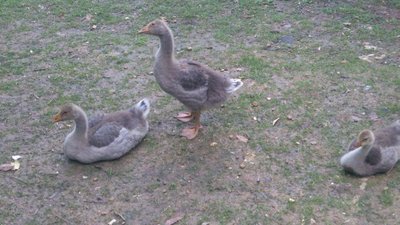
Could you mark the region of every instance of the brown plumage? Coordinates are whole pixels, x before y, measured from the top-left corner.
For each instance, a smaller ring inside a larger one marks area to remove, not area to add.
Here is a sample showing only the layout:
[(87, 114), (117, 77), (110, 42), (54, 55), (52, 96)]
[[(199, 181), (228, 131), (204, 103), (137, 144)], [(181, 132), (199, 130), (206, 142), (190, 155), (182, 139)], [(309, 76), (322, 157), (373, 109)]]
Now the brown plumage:
[(240, 88), (244, 84), (238, 79), (231, 79), (226, 77), (220, 73), (200, 63), (188, 60), (176, 60), (174, 54), (174, 42), (172, 32), (164, 20), (155, 20), (144, 27), (138, 32), (141, 33), (158, 36), (161, 44), (156, 56), (154, 67), (154, 74), (157, 81), (162, 89), (169, 94), (173, 96), (192, 111), (189, 113), (181, 113), (176, 117), (180, 120), (186, 122), (195, 119), (195, 127), (183, 129), (182, 135), (190, 139), (194, 138), (201, 127), (200, 122), (200, 113), (204, 110), (222, 103), (226, 100), (229, 94)]

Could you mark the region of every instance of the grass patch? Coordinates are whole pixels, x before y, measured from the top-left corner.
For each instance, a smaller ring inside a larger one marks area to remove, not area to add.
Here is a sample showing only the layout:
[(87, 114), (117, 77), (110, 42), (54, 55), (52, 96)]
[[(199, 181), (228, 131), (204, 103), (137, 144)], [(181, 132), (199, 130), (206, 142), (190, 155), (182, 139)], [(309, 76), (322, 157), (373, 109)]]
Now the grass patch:
[(387, 207), (388, 206), (392, 206), (394, 201), (394, 197), (392, 193), (389, 189), (385, 189), (387, 190), (382, 191), (380, 196), (379, 197), (380, 203), (385, 206)]
[(380, 107), (378, 111), (378, 115), (382, 117), (386, 117), (390, 115), (396, 115), (400, 110), (400, 104), (395, 102), (391, 102), (389, 103), (385, 103), (380, 105)]
[[(0, 111), (4, 118), (0, 123), (1, 163), (10, 161), (10, 155), (22, 154), (21, 169), (9, 176), (16, 178), (0, 180), (3, 210), (0, 214), (0, 224), (41, 224), (66, 222), (53, 217), (65, 209), (76, 216), (70, 223), (100, 224), (109, 222), (114, 212), (124, 216), (128, 224), (162, 224), (177, 212), (184, 211), (185, 217), (179, 223), (254, 224), (312, 224), (314, 219), (318, 223), (332, 224), (342, 221), (360, 222), (360, 217), (372, 224), (390, 223), (391, 208), (398, 208), (395, 192), (400, 180), (394, 176), (386, 181), (384, 175), (369, 179), (367, 190), (384, 190), (376, 192), (365, 192), (354, 206), (354, 193), (359, 194), (360, 180), (343, 172), (337, 161), (349, 142), (363, 129), (381, 124), (369, 118), (375, 112), (384, 125), (399, 115), (398, 89), (400, 85), (398, 61), (399, 22), (393, 16), (396, 1), (350, 1), (346, 2), (247, 0), (225, 2), (206, 0), (94, 1), (6, 0), (0, 2), (0, 36), (2, 40), (0, 60)], [(182, 51), (177, 58), (194, 58), (215, 68), (229, 69), (224, 75), (242, 78), (246, 85), (221, 106), (203, 113), (203, 128), (196, 139), (189, 141), (179, 137), (180, 129), (192, 125), (179, 122), (169, 117), (184, 107), (172, 97), (163, 93), (153, 76), (148, 74), (154, 62), (153, 49), (159, 42), (152, 37), (136, 34), (140, 27), (161, 16), (167, 17), (181, 50), (187, 44), (196, 43), (192, 51)], [(145, 97), (151, 99), (150, 130), (140, 147), (119, 161), (83, 165), (66, 160), (60, 147), (68, 129), (49, 124), (56, 106), (72, 102), (82, 106), (90, 115), (96, 111), (108, 112), (128, 107)], [(359, 55), (386, 55), (383, 59), (374, 59), (370, 62), (360, 60)], [(249, 141), (245, 144), (235, 138), (235, 134), (248, 135)], [(287, 44), (282, 41), (282, 36), (291, 36), (295, 42)], [(364, 48), (364, 41), (377, 46), (376, 50)], [(356, 123), (350, 119), (354, 114), (363, 120)], [(96, 202), (99, 196), (111, 204), (103, 204)], [(29, 181), (28, 185), (16, 185), (22, 181)], [(36, 213), (25, 206), (39, 209)], [(136, 210), (126, 210), (126, 204)], [(287, 202), (289, 196), (296, 200)], [(15, 208), (15, 198), (19, 208)]]
[(354, 5), (346, 4), (340, 4), (337, 6), (324, 8), (323, 11), (324, 12), (328, 14), (334, 14), (339, 15), (346, 20), (353, 23), (370, 23), (370, 22), (378, 20), (378, 17), (365, 11), (362, 7), (354, 7)]
[(8, 92), (13, 91), (17, 88), (18, 83), (15, 81), (10, 81), (6, 82), (0, 82), (0, 91)]
[(244, 78), (248, 78), (253, 79), (258, 82), (260, 83), (264, 83), (268, 82), (269, 77), (267, 72), (269, 68), (269, 66), (265, 60), (261, 58), (251, 55), (245, 55), (247, 56), (242, 56), (238, 62), (239, 65), (241, 66), (249, 69), (250, 70), (241, 76)]
[(235, 212), (233, 208), (225, 204), (224, 202), (216, 201), (217, 202), (212, 202), (207, 208), (207, 214), (213, 216), (211, 217), (215, 219), (221, 224), (227, 224), (232, 221), (232, 220), (234, 217), (234, 212)]

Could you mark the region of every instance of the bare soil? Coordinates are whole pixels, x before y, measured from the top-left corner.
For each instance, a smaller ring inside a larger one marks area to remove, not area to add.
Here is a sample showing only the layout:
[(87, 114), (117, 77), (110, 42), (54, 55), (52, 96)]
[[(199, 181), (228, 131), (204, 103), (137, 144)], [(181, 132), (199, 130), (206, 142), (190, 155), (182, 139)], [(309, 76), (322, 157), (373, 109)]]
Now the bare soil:
[[(164, 224), (167, 220), (180, 215), (184, 216), (177, 224), (398, 224), (399, 218), (400, 181), (398, 167), (389, 174), (360, 179), (344, 174), (337, 162), (347, 145), (359, 130), (366, 127), (377, 128), (384, 126), (399, 118), (399, 78), (400, 70), (383, 73), (387, 66), (400, 65), (399, 43), (382, 40), (369, 40), (380, 48), (374, 52), (375, 56), (387, 55), (384, 59), (374, 59), (366, 70), (362, 68), (346, 69), (348, 64), (335, 49), (356, 48), (363, 54), (363, 41), (350, 40), (341, 47), (335, 40), (346, 28), (339, 32), (327, 31), (326, 24), (344, 20), (345, 15), (338, 13), (328, 14), (323, 9), (346, 3), (352, 5), (353, 1), (302, 4), (288, 1), (274, 1), (265, 8), (283, 14), (289, 19), (268, 25), (275, 33), (294, 36), (290, 44), (277, 40), (263, 41), (256, 35), (238, 35), (239, 43), (224, 42), (217, 39), (212, 28), (196, 31), (196, 25), (204, 23), (202, 19), (176, 17), (171, 26), (176, 33), (177, 57), (187, 57), (203, 62), (231, 77), (242, 77), (245, 85), (222, 106), (205, 112), (202, 116), (203, 129), (196, 139), (188, 141), (178, 135), (186, 125), (172, 118), (180, 111), (184, 110), (183, 106), (160, 89), (151, 73), (153, 56), (159, 41), (150, 37), (142, 46), (136, 31), (146, 20), (135, 21), (145, 10), (118, 14), (133, 17), (110, 25), (104, 24), (91, 31), (92, 24), (80, 16), (79, 26), (72, 28), (63, 25), (66, 19), (55, 12), (54, 6), (47, 4), (32, 13), (49, 13), (47, 18), (34, 20), (14, 19), (7, 25), (2, 24), (0, 35), (0, 64), (4, 71), (0, 75), (0, 164), (11, 162), (11, 155), (22, 155), (20, 170), (0, 173), (0, 224), (108, 224), (115, 219), (114, 224)], [(128, 107), (144, 97), (150, 98), (152, 108), (149, 116), (150, 132), (140, 145), (122, 158), (117, 160), (86, 165), (68, 160), (62, 153), (62, 143), (65, 135), (72, 130), (73, 123), (52, 124), (50, 120), (60, 104), (71, 101), (80, 104), (90, 114), (100, 111), (111, 111)], [(241, 65), (240, 60), (244, 55), (252, 55), (265, 61), (270, 65), (265, 83), (244, 75), (252, 73), (251, 66)], [(386, 20), (399, 20), (400, 10), (379, 3), (363, 7), (371, 13)], [(321, 61), (318, 48), (331, 53), (344, 66), (311, 69)], [(292, 12), (305, 17), (313, 27), (306, 32), (297, 31), (290, 34), (299, 25), (289, 17)], [(51, 19), (59, 24), (56, 33), (48, 29)], [(389, 32), (398, 29), (384, 22), (384, 28)], [(237, 139), (236, 134), (248, 137), (249, 141), (245, 143)], [(375, 68), (384, 74), (373, 74), (368, 68)], [(370, 24), (352, 23), (352, 27), (374, 25)], [(303, 57), (302, 49), (315, 57)], [(179, 32), (184, 27), (192, 26), (193, 30)], [(290, 68), (291, 64), (297, 64), (304, 69)], [(244, 12), (245, 18), (252, 17), (251, 12)], [(139, 7), (144, 2), (134, 1)], [(279, 118), (278, 122), (272, 126), (272, 121)], [(189, 45), (194, 51), (187, 51)]]

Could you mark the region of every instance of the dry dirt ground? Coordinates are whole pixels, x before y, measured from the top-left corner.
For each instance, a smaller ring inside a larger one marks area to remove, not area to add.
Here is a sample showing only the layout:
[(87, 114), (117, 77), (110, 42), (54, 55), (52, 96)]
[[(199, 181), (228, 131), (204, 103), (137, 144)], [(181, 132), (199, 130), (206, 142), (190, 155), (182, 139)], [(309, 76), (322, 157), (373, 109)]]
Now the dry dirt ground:
[[(400, 4), (398, 0), (376, 1), (249, 0), (221, 1), (206, 0), (194, 1), (155, 0), (145, 1), (99, 1), (1, 0), (0, 6), (0, 164), (9, 163), (12, 155), (21, 155), (20, 167), (17, 171), (0, 172), (0, 224), (167, 224), (175, 219), (177, 224), (220, 225), (231, 224), (397, 224), (400, 219), (400, 167), (387, 174), (366, 178), (357, 178), (344, 173), (337, 162), (348, 144), (362, 128), (379, 128), (399, 119), (400, 101)], [(205, 112), (202, 118), (204, 128), (196, 139), (188, 141), (178, 135), (185, 125), (172, 117), (184, 109), (182, 105), (162, 91), (151, 74), (154, 53), (159, 45), (156, 38), (138, 35), (137, 31), (150, 21), (161, 16), (167, 17), (175, 34), (177, 57), (185, 57), (205, 63), (230, 77), (241, 78), (245, 85), (222, 106)], [(72, 129), (73, 123), (52, 124), (50, 119), (60, 105), (70, 102), (80, 105), (90, 114), (100, 111), (108, 112), (129, 107), (144, 97), (150, 98), (152, 108), (149, 116), (150, 130), (144, 141), (127, 155), (118, 160), (85, 165), (68, 160), (62, 153), (63, 138)]]

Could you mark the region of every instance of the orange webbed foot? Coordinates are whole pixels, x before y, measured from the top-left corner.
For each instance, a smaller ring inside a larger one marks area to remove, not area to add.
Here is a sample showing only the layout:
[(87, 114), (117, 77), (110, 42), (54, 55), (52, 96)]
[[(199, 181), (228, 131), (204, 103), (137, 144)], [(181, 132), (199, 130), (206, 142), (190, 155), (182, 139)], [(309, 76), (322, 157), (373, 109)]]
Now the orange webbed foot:
[(200, 128), (201, 127), (187, 127), (182, 130), (181, 136), (185, 137), (190, 140), (195, 138), (197, 135)]
[(188, 122), (192, 120), (193, 120), (194, 117), (192, 113), (190, 112), (183, 112), (179, 113), (176, 117), (175, 115), (175, 118), (183, 122)]

